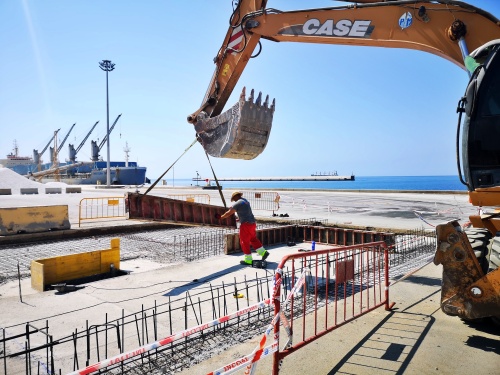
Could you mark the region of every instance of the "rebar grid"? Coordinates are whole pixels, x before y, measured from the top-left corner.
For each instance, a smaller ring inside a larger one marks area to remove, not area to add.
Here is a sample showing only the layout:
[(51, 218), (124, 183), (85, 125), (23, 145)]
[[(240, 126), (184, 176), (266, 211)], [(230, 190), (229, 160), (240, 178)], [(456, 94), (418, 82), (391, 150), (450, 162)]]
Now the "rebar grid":
[[(19, 373), (10, 369), (13, 362), (23, 362), (27, 373), (54, 373), (85, 367), (86, 363), (91, 364), (114, 354), (130, 350), (144, 344), (239, 310), (249, 306), (250, 300), (259, 301), (269, 297), (272, 292), (273, 274), (269, 271), (265, 274), (256, 274), (255, 278), (218, 286), (193, 282), (183, 286), (188, 289), (183, 296), (175, 298), (167, 293), (169, 301), (125, 316), (111, 318), (106, 315), (104, 321), (99, 324), (86, 323), (86, 330), (75, 329), (70, 335), (55, 339), (49, 336), (49, 322), (42, 329), (33, 329), (34, 325), (7, 327), (0, 332), (0, 345), (4, 354), (0, 358), (6, 368), (5, 373)], [(270, 308), (260, 310), (226, 322), (219, 326), (204, 330), (169, 345), (108, 368), (112, 373), (149, 374), (172, 373), (188, 367), (258, 334), (270, 323), (272, 313)], [(123, 250), (122, 257), (148, 256), (152, 259), (175, 259), (182, 256), (186, 260), (212, 255), (213, 249), (202, 249), (199, 254), (190, 254), (190, 248), (197, 248), (203, 236), (214, 237), (213, 246), (218, 248), (223, 243), (215, 237), (223, 237), (224, 230), (209, 228), (180, 228), (143, 233), (127, 234), (122, 237), (130, 250)], [(396, 236), (394, 248), (390, 253), (390, 278), (394, 279), (425, 264), (435, 249), (435, 236), (423, 230), (416, 230)], [(319, 290), (317, 301), (308, 291), (305, 299), (299, 298), (295, 306), (295, 317), (311, 310), (312, 306), (320, 307), (331, 302), (331, 295), (325, 293), (325, 284), (318, 280)], [(282, 299), (286, 298), (291, 286), (291, 270), (284, 269)], [(339, 286), (341, 293), (348, 296), (361, 291), (355, 279), (351, 285)], [(107, 247), (112, 236), (107, 238), (87, 239), (81, 248), (88, 248), (87, 240), (92, 244), (103, 242), (103, 247)], [(316, 261), (321, 271), (321, 280), (325, 278), (327, 259), (323, 257)], [(70, 247), (66, 240), (54, 247), (54, 243), (49, 245), (55, 253)], [(307, 280), (306, 291), (315, 285), (315, 278), (310, 275)], [(32, 245), (26, 247), (16, 246), (25, 250), (29, 256), (36, 248)], [(244, 295), (244, 299), (234, 298), (240, 293)]]
[[(222, 254), (224, 249), (224, 235), (237, 232), (237, 229), (219, 228), (199, 226), (195, 227), (184, 227), (163, 229), (144, 232), (118, 234), (68, 240), (38, 242), (19, 245), (12, 245), (0, 246), (0, 283), (19, 277), (17, 266), (19, 262), (21, 279), (30, 277), (30, 265), (32, 260), (41, 259), (57, 256), (79, 253), (91, 250), (105, 249), (109, 247), (110, 239), (120, 237), (121, 260), (125, 260), (137, 258), (142, 258), (165, 264), (176, 262), (180, 260), (187, 261), (197, 260)], [(257, 224), (257, 229), (281, 226), (281, 223), (270, 223), (262, 222)], [(303, 224), (318, 222), (314, 219), (302, 220)]]

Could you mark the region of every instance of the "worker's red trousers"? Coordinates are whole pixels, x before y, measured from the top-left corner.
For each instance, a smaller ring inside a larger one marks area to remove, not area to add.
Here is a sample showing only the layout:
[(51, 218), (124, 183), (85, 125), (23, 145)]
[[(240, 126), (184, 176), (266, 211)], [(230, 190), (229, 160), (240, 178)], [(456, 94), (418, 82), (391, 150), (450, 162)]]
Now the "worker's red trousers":
[(250, 245), (256, 250), (263, 246), (262, 244), (256, 236), (256, 223), (242, 223), (239, 230), (240, 238), (240, 242), (241, 248), (244, 254), (251, 254), (251, 250)]

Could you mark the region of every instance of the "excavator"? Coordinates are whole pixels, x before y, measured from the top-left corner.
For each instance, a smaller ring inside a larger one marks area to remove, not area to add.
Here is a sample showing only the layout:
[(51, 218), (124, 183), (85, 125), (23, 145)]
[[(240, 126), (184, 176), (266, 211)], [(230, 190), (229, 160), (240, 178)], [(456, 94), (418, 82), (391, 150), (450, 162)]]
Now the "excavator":
[(449, 0), (376, 0), (340, 1), (338, 6), (325, 8), (284, 11), (267, 7), (267, 0), (234, 0), (227, 33), (214, 61), (215, 70), (201, 106), (186, 118), (194, 127), (197, 138), (208, 155), (215, 157), (251, 160), (263, 152), (269, 139), (276, 103), (260, 93), (255, 97), (253, 89), (247, 100), (244, 88), (236, 105), (223, 112), (224, 107), (249, 60), (260, 55), (261, 39), (277, 42), (295, 42), (413, 49), (437, 55), (464, 69), (470, 79), (463, 96), (458, 95), (458, 122), (456, 140), (458, 177), (468, 189), (470, 203), (481, 208), (490, 207), (493, 212), (470, 216), (471, 228), (454, 221), (437, 226), (437, 247), (433, 262), (443, 267), (441, 298), (440, 305), (444, 313), (470, 322), (490, 318), (496, 323), (500, 321), (500, 212), (493, 209), (500, 205), (500, 21), (487, 11), (461, 1)]

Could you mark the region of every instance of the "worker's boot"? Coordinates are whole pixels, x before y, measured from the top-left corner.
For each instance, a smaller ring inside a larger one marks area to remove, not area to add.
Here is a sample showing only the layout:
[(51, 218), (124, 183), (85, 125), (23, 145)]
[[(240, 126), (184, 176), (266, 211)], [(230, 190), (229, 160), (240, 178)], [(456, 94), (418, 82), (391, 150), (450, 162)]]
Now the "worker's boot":
[(260, 260), (265, 261), (269, 255), (269, 252), (265, 249), (262, 247), (256, 250), (256, 252), (263, 258)]
[(240, 264), (243, 265), (249, 265), (251, 266), (253, 262), (252, 255), (250, 254), (245, 254), (245, 256), (244, 260), (240, 261)]

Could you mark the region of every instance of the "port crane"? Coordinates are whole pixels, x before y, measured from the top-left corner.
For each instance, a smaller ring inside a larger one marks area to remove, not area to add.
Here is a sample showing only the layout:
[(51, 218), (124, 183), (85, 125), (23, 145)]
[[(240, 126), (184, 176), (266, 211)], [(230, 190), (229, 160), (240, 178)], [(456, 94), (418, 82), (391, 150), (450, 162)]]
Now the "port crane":
[(51, 138), (47, 144), (40, 153), (35, 148), (33, 151), (33, 156), (34, 162), (38, 167), (38, 171), (41, 171), (41, 158), (42, 156), (48, 148), (60, 130), (60, 127), (59, 129), (55, 131), (53, 136)]
[[(76, 124), (75, 122), (71, 127), (70, 129), (63, 140), (58, 147), (56, 143), (55, 142), (54, 147), (50, 147), (51, 159), (51, 163), (54, 164), (58, 157), (58, 155), (64, 144), (72, 131)], [(57, 147), (57, 151), (56, 152), (54, 151), (55, 147)], [(56, 136), (56, 134), (54, 134), (54, 139)]]
[[(95, 162), (99, 160), (99, 153), (102, 148), (106, 142), (108, 138), (108, 134), (106, 134), (106, 135), (98, 146), (97, 147), (97, 142), (92, 140), (91, 143), (91, 160)], [(115, 126), (118, 121), (122, 115), (123, 114), (119, 114), (112, 125), (109, 130), (110, 135)]]
[(70, 144), (68, 145), (69, 147), (69, 159), (71, 163), (75, 163), (76, 161), (76, 155), (80, 150), (83, 146), (93, 131), (99, 122), (100, 121), (97, 121), (76, 149), (75, 150), (74, 145)]

